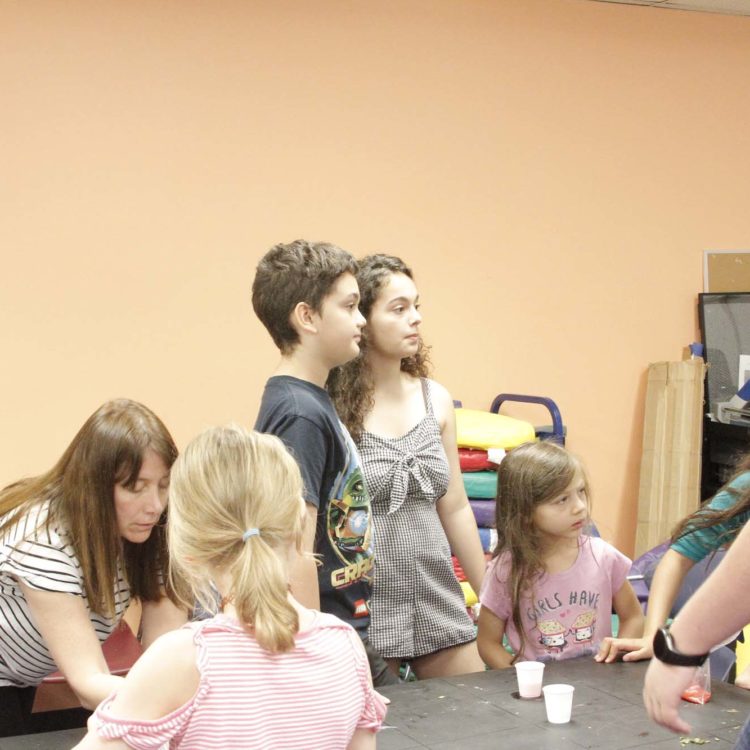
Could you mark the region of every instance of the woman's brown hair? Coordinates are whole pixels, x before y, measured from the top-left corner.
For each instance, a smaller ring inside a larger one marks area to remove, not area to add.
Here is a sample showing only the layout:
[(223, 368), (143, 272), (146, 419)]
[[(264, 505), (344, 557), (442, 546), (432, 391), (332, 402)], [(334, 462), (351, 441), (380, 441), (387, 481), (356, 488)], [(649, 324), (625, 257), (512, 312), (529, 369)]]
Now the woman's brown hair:
[(673, 544), (683, 537), (695, 531), (715, 526), (721, 524), (726, 526), (717, 541), (722, 545), (731, 543), (744, 525), (743, 516), (750, 514), (750, 483), (742, 490), (731, 487), (732, 483), (741, 475), (750, 471), (750, 451), (738, 461), (735, 471), (728, 482), (721, 488), (720, 492), (725, 492), (735, 497), (735, 501), (727, 508), (718, 510), (704, 507), (700, 508), (682, 520), (674, 530), (670, 541)]
[[(368, 335), (365, 325), (360, 343), (360, 353), (356, 358), (344, 365), (333, 369), (329, 375), (326, 386), (340, 418), (356, 442), (361, 438), (365, 416), (372, 410), (374, 384), (367, 358)], [(359, 269), (356, 276), (359, 287), (360, 297), (359, 309), (365, 319), (369, 319), (371, 309), (390, 276), (394, 274), (403, 274), (413, 280), (412, 270), (398, 257), (382, 254), (368, 255), (358, 262)], [(430, 368), (429, 349), (420, 338), (419, 346), (415, 355), (401, 359), (401, 370), (415, 377), (428, 377)]]
[(577, 471), (583, 476), (587, 499), (589, 495), (588, 481), (582, 466), (576, 457), (560, 446), (551, 442), (536, 442), (522, 445), (510, 451), (499, 464), (496, 501), (496, 526), (498, 539), (493, 558), (508, 552), (509, 558), (508, 579), (501, 582), (506, 586), (512, 602), (511, 618), (521, 641), (515, 658), (522, 654), (525, 646), (524, 626), (522, 616), (522, 599), (527, 596), (533, 597), (533, 583), (544, 571), (542, 538), (534, 523), (533, 516), (536, 508), (560, 495), (572, 483)]
[(72, 545), (81, 568), (84, 590), (91, 609), (98, 614), (111, 617), (115, 612), (114, 590), (120, 568), (125, 573), (132, 595), (144, 601), (158, 601), (163, 595), (162, 589), (167, 579), (166, 510), (146, 542), (139, 544), (129, 542), (120, 536), (114, 503), (114, 490), (116, 483), (132, 489), (138, 479), (145, 451), (153, 450), (169, 469), (178, 455), (172, 436), (158, 417), (142, 404), (126, 399), (107, 401), (89, 417), (53, 468), (39, 476), (18, 481), (0, 491), (0, 535), (37, 505), (49, 500), (49, 511), (45, 522), (46, 528), (60, 528)]

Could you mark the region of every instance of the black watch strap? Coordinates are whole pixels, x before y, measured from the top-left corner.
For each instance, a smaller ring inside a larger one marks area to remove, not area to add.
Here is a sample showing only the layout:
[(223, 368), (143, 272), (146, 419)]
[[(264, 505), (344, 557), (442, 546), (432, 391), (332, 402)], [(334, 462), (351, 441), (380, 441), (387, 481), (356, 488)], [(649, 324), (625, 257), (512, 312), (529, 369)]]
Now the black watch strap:
[(678, 666), (695, 667), (701, 666), (708, 659), (709, 654), (691, 655), (685, 654), (680, 652), (675, 645), (672, 636), (667, 627), (663, 627), (656, 631), (653, 641), (653, 646), (654, 656), (661, 661), (667, 664)]

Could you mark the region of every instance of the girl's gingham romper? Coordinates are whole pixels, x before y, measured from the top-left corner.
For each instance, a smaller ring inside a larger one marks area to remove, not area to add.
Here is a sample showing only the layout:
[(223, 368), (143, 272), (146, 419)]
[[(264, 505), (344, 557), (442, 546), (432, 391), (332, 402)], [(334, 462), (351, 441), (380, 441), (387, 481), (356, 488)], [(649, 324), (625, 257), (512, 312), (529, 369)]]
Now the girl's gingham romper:
[(371, 499), (374, 527), (375, 559), (371, 604), (370, 641), (384, 658), (410, 659), (475, 640), (475, 630), (466, 610), (464, 595), (454, 573), (449, 546), (435, 504), (446, 492), (451, 474), (441, 440), (440, 428), (433, 411), (430, 380), (421, 379), (426, 408), (426, 416), (406, 434), (396, 439), (386, 438), (364, 431), (359, 446), (365, 479)]

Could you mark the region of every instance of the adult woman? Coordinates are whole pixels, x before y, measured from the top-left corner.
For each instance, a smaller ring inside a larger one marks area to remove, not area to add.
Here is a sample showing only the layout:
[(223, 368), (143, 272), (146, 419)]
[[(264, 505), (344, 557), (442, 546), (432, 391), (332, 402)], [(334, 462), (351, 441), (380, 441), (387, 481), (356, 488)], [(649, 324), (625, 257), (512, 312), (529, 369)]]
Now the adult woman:
[(85, 708), (92, 709), (122, 681), (109, 673), (100, 645), (119, 622), (133, 597), (143, 604), (142, 639), (145, 647), (159, 634), (186, 621), (186, 614), (173, 603), (171, 591), (165, 592), (163, 583), (167, 580), (164, 517), (170, 468), (178, 452), (164, 424), (148, 408), (127, 399), (106, 402), (87, 420), (54, 467), (42, 475), (14, 483), (0, 492), (0, 735), (28, 732), (28, 722), (36, 684), (59, 668)]
[(428, 378), (426, 349), (419, 334), (418, 294), (410, 270), (399, 258), (376, 254), (362, 260), (357, 278), (361, 294), (360, 309), (367, 321), (360, 344), (361, 356), (333, 372), (327, 384), (338, 411), (360, 449), (366, 483), (371, 495), (375, 532), (376, 557), (371, 606), (370, 641), (396, 671), (401, 660), (410, 660), (418, 677), (440, 676), (482, 670), (483, 666), (476, 647), (474, 629), (465, 609), (463, 595), (451, 567), (450, 548), (454, 551), (476, 592), (480, 589), (485, 563), (474, 518), (465, 493), (458, 461), (452, 398), (444, 388)]

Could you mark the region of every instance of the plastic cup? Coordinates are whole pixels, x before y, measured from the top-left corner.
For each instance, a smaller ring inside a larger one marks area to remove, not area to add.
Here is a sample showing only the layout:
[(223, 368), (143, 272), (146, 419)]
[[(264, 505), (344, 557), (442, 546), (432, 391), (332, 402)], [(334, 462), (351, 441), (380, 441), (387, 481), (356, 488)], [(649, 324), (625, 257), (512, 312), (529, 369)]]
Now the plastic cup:
[(536, 698), (540, 696), (542, 692), (543, 673), (545, 665), (543, 662), (531, 661), (523, 661), (515, 664), (519, 693), (522, 698)]
[(556, 724), (562, 724), (567, 723), (571, 720), (572, 703), (574, 690), (574, 686), (565, 684), (552, 684), (543, 687), (547, 717), (548, 722)]

